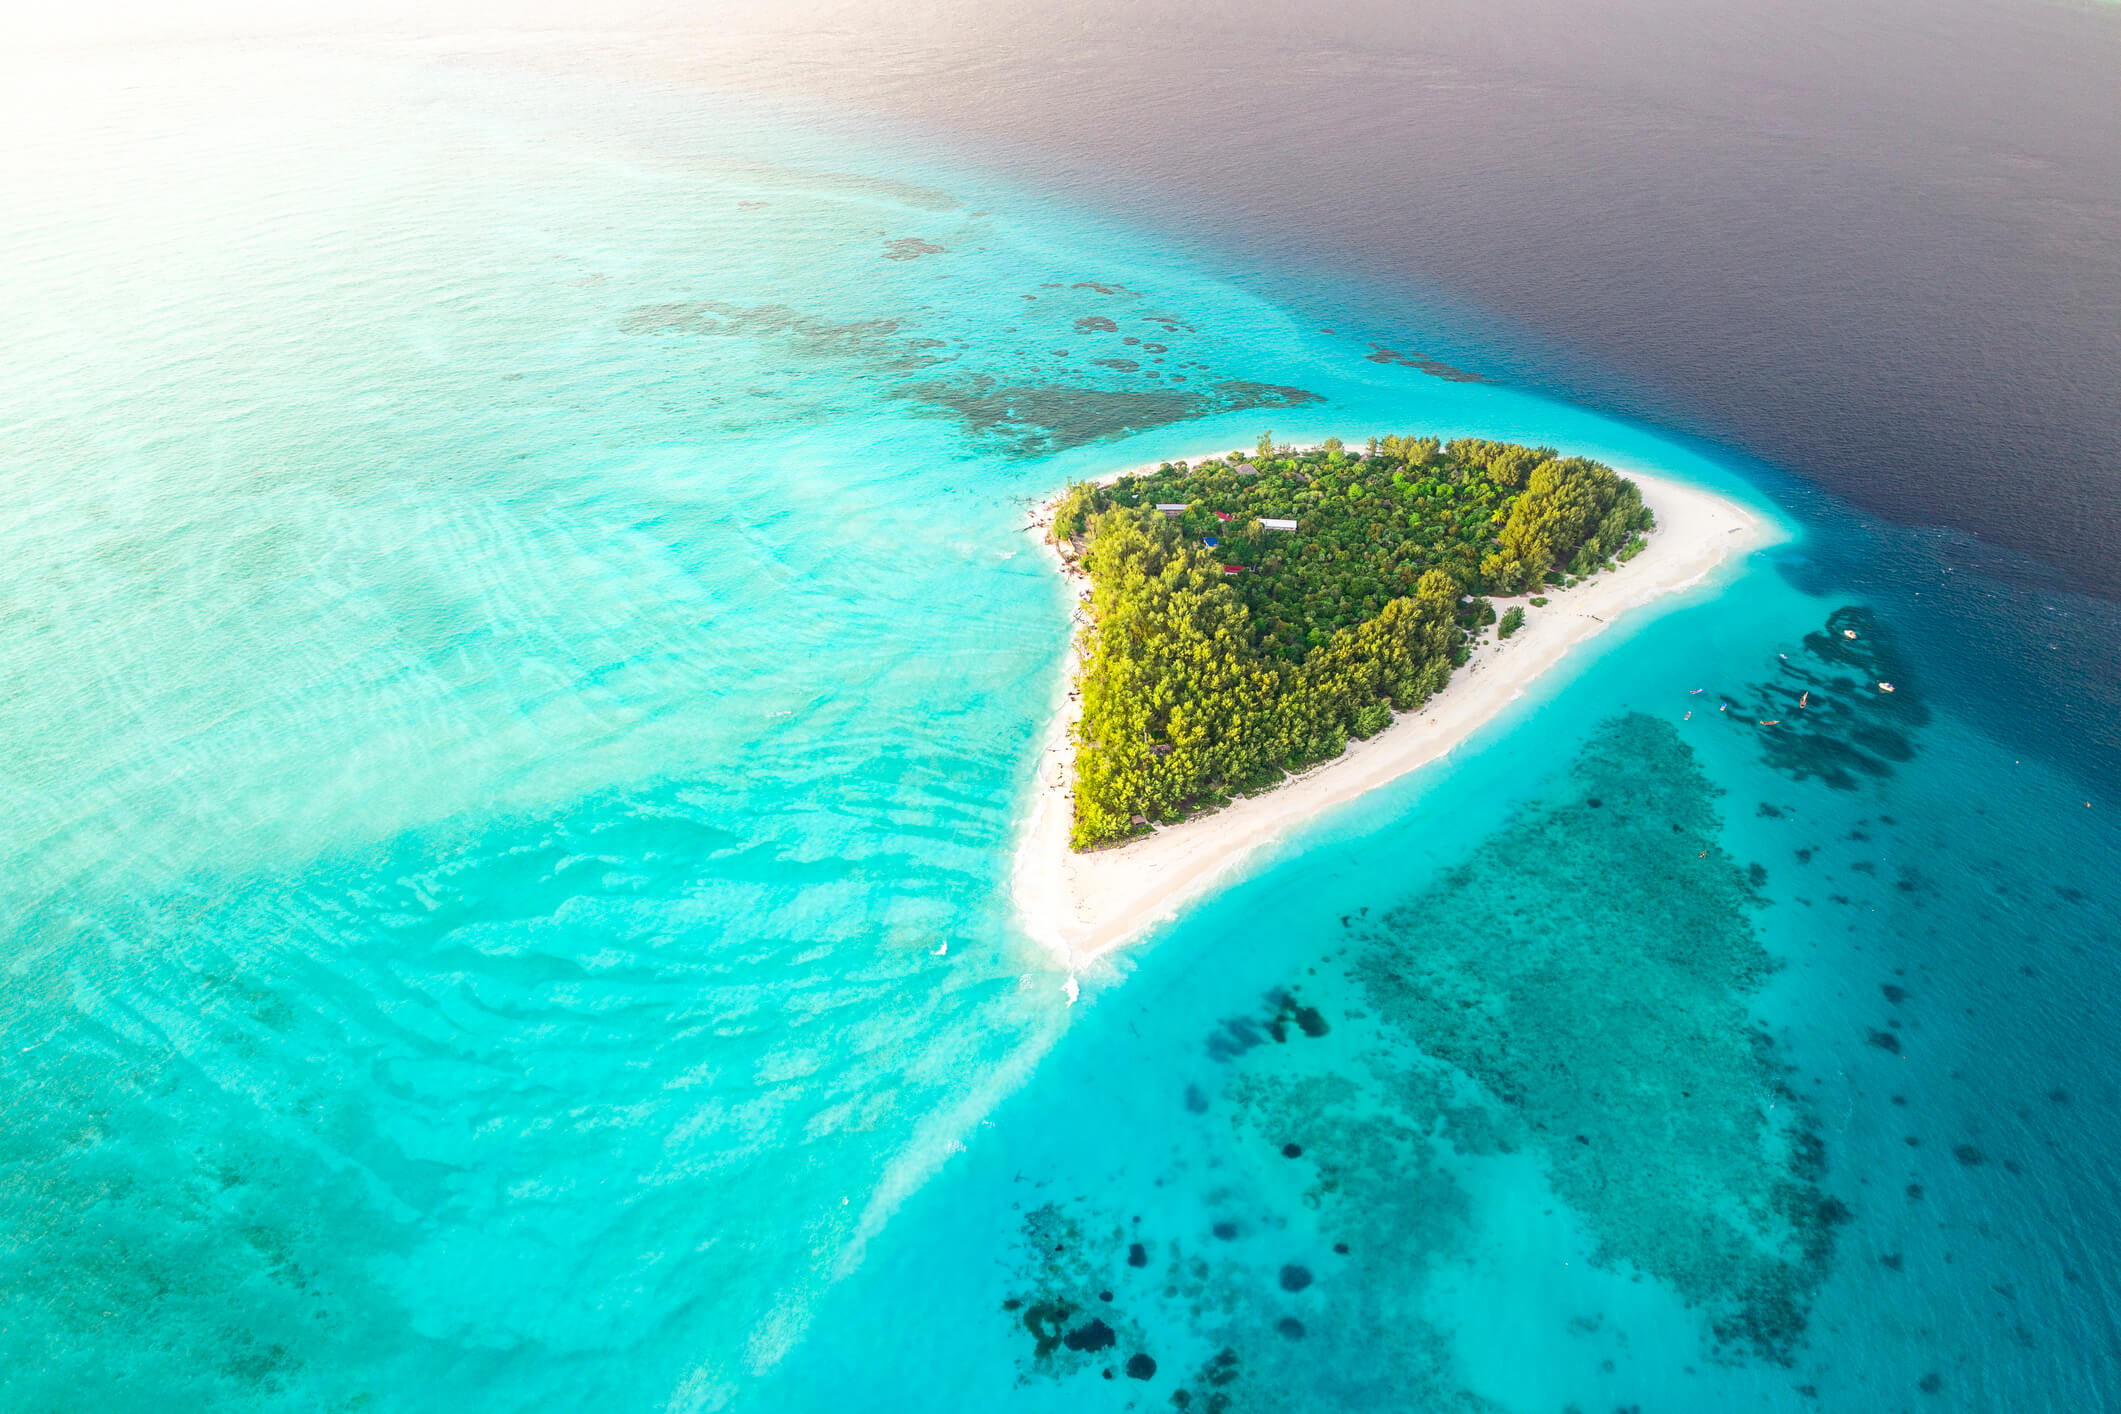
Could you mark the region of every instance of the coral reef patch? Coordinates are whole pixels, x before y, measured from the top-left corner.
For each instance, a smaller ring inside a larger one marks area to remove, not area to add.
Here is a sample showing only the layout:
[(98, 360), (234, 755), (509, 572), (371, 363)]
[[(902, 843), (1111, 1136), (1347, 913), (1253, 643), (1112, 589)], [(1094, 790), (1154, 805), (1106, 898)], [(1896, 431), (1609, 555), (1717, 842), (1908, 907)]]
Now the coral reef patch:
[[(881, 318), (836, 321), (784, 304), (743, 304), (710, 298), (639, 305), (620, 314), (617, 327), (628, 336), (734, 338), (778, 353), (793, 375), (831, 365), (878, 381), (884, 395), (958, 421), (969, 434), (993, 441), (1007, 455), (1034, 456), (1192, 419), (1238, 410), (1290, 408), (1323, 400), (1304, 388), (1223, 376), (1232, 370), (1203, 361), (1214, 350), (1144, 342), (1140, 334), (1126, 334), (1112, 313), (1080, 313), (1086, 301), (1111, 310), (1111, 301), (1138, 299), (1136, 292), (1102, 282), (1078, 282), (1049, 295), (1026, 294), (1021, 322), (936, 328), (950, 316), (926, 304)], [(949, 247), (909, 236), (885, 242), (883, 259), (898, 262), (950, 256)], [(1145, 333), (1169, 339), (1193, 332), (1191, 326), (1168, 313), (1124, 315)], [(1055, 381), (1051, 360), (1079, 352), (1092, 354), (1067, 380)], [(983, 372), (952, 370), (969, 357)], [(1067, 347), (1069, 337), (1093, 341), (1087, 349)]]
[(1372, 345), (1373, 352), (1365, 356), (1369, 362), (1407, 367), (1446, 381), (1482, 384), (1496, 383), (1494, 379), (1456, 367), (1418, 351), (1402, 352), (1379, 345)]
[(1031, 1344), (1019, 1376), (1067, 1377), (1102, 1365), (1101, 1353), (1123, 1346), (1131, 1351), (1126, 1368), (1132, 1378), (1147, 1379), (1156, 1363), (1143, 1349), (1146, 1339), (1140, 1324), (1116, 1305), (1113, 1272), (1120, 1267), (1120, 1253), (1127, 1252), (1126, 1266), (1146, 1267), (1148, 1251), (1139, 1241), (1129, 1245), (1124, 1227), (1109, 1221), (1088, 1226), (1051, 1202), (1026, 1214), (1020, 1232), (1021, 1249), (1015, 1292), (1002, 1302), (1002, 1310), (1016, 1321)]
[(1582, 749), (1559, 796), (1530, 806), (1431, 889), (1382, 916), (1356, 968), (1372, 1006), (1426, 1051), (1472, 1077), (1544, 1143), (1554, 1187), (1598, 1232), (1603, 1261), (1634, 1263), (1706, 1310), (1720, 1346), (1788, 1363), (1804, 1333), (1811, 1299), (1831, 1260), (1834, 1229), (1848, 1211), (1822, 1191), (1824, 1151), (1805, 1110), (1786, 1089), (1768, 1038), (1754, 1028), (1746, 1004), (1772, 968), (1749, 917), (1761, 901), (1745, 869), (1722, 850), (1715, 789), (1670, 725), (1634, 713), (1609, 723)]
[(1817, 779), (1834, 789), (1853, 790), (1863, 782), (1888, 779), (1916, 753), (1915, 737), (1932, 717), (1915, 674), (1876, 615), (1859, 605), (1834, 609), (1822, 628), (1806, 635), (1799, 653), (1779, 658), (1773, 677), (1751, 684), (1746, 692), (1724, 695), (1731, 708), (1721, 716), (1737, 729), (1756, 734), (1765, 763), (1795, 781)]

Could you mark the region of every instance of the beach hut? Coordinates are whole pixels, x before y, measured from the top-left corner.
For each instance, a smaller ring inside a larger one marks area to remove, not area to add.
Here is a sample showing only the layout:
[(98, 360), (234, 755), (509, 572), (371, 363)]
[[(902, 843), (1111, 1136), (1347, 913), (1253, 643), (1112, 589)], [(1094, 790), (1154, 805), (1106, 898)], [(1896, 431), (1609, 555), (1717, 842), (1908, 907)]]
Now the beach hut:
[(1240, 476), (1255, 476), (1259, 474), (1259, 470), (1254, 464), (1247, 462), (1238, 462), (1234, 469), (1236, 474)]
[(1241, 565), (1231, 564), (1225, 564), (1221, 566), (1224, 576), (1236, 576), (1241, 574), (1245, 571), (1245, 567)]
[(1219, 538), (1212, 536), (1203, 536), (1202, 541), (1203, 545), (1208, 548), (1217, 548), (1219, 545)]
[(1233, 513), (1217, 511), (1212, 513), (1218, 521), (1227, 522), (1235, 518)]
[(1158, 503), (1154, 508), (1168, 517), (1175, 518), (1183, 514), (1188, 507), (1182, 503)]
[(1258, 523), (1264, 530), (1292, 532), (1298, 530), (1298, 524), (1297, 520), (1264, 518), (1260, 518)]

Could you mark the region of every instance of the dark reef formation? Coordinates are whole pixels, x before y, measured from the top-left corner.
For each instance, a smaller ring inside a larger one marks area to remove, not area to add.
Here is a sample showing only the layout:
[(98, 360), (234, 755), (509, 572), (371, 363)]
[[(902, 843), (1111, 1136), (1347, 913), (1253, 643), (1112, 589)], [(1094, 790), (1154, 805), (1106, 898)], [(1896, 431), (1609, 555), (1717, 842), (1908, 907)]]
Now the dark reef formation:
[(1446, 381), (1485, 384), (1492, 384), (1497, 380), (1456, 367), (1418, 351), (1402, 352), (1379, 345), (1372, 345), (1373, 352), (1366, 356), (1369, 362), (1407, 367)]
[(1029, 1294), (1013, 1294), (1004, 1300), (1001, 1308), (1021, 1326), (1031, 1345), (1023, 1374), (1065, 1378), (1103, 1365), (1103, 1353), (1123, 1347), (1130, 1351), (1124, 1366), (1128, 1377), (1139, 1380), (1153, 1379), (1156, 1367), (1141, 1326), (1117, 1304), (1121, 1252), (1126, 1252), (1126, 1266), (1145, 1268), (1149, 1254), (1141, 1242), (1128, 1243), (1126, 1229), (1115, 1223), (1086, 1224), (1051, 1202), (1026, 1215), (1021, 1231), (1022, 1249), (1017, 1282)]
[(1930, 721), (1930, 712), (1911, 667), (1897, 651), (1891, 634), (1868, 609), (1848, 605), (1832, 612), (1822, 629), (1805, 635), (1800, 653), (1779, 660), (1774, 677), (1751, 684), (1746, 692), (1725, 695), (1730, 707), (1721, 715), (1735, 727), (1756, 734), (1765, 763), (1797, 782), (1815, 778), (1835, 789), (1853, 790), (1865, 781), (1884, 781), (1915, 755), (1915, 734)]
[[(973, 323), (951, 329), (947, 312), (924, 306), (882, 318), (833, 321), (784, 304), (747, 305), (709, 298), (638, 306), (619, 317), (618, 329), (629, 335), (739, 338), (780, 352), (793, 372), (827, 367), (877, 380), (886, 394), (932, 414), (953, 419), (1010, 455), (1032, 456), (1229, 411), (1282, 409), (1322, 401), (1307, 389), (1233, 377), (1212, 349), (1190, 347), (1192, 326), (1173, 314), (1139, 310), (1140, 293), (1115, 284), (1085, 281), (1025, 294), (1021, 320), (1000, 328)], [(914, 236), (886, 241), (882, 258), (899, 262), (951, 256), (951, 248)], [(1063, 376), (1052, 360), (1079, 356), (1084, 362)]]
[(1374, 1007), (1430, 1054), (1469, 1074), (1543, 1140), (1555, 1188), (1595, 1225), (1607, 1260), (1632, 1262), (1708, 1309), (1719, 1341), (1786, 1362), (1800, 1339), (1845, 1209), (1822, 1191), (1823, 1149), (1802, 1108), (1786, 1090), (1767, 1038), (1752, 1027), (1746, 1004), (1772, 966), (1749, 921), (1759, 897), (1747, 871), (1721, 850), (1714, 789), (1670, 725), (1636, 713), (1613, 721), (1583, 749), (1562, 796), (1530, 807), (1432, 889), (1387, 914), (1358, 969)]

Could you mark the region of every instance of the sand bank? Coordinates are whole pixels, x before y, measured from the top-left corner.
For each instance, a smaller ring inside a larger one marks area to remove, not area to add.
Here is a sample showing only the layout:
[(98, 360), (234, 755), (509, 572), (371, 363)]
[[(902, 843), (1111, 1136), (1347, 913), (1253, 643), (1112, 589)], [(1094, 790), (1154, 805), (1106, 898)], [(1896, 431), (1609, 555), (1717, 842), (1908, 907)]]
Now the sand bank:
[[(1080, 661), (1071, 645), (1052, 727), (1044, 741), (1032, 805), (1022, 825), (1012, 881), (1015, 900), (1029, 933), (1074, 966), (1174, 917), (1178, 908), (1238, 874), (1263, 849), (1322, 813), (1441, 757), (1524, 693), (1529, 684), (1622, 616), (1705, 582), (1714, 571), (1775, 538), (1772, 523), (1731, 500), (1685, 483), (1621, 469), (1641, 490), (1657, 521), (1644, 549), (1629, 562), (1564, 592), (1550, 591), (1547, 606), (1527, 609), (1525, 624), (1507, 641), (1488, 636), (1436, 697), (1367, 741), (1351, 741), (1345, 754), (1293, 776), (1273, 789), (1118, 846), (1081, 854), (1068, 850), (1073, 749), (1068, 735), (1081, 710), (1074, 686)], [(1048, 548), (1076, 592), (1075, 628), (1088, 623), (1088, 580)], [(1052, 508), (1048, 502), (1028, 530), (1043, 543)], [(1494, 599), (1498, 613), (1523, 599)]]

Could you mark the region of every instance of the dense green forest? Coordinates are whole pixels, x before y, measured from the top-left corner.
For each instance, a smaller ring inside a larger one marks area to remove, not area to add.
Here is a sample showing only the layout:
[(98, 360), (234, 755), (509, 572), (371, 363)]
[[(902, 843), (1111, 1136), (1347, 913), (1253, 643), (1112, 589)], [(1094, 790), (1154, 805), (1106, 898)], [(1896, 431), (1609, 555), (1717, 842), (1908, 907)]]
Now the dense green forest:
[(1340, 754), (1350, 736), (1367, 737), (1441, 688), (1481, 627), (1496, 617), (1485, 597), (1563, 586), (1637, 552), (1652, 519), (1636, 487), (1599, 463), (1509, 443), (1388, 437), (1354, 453), (1337, 441), (1300, 453), (1261, 437), (1259, 449), (1099, 485), (1072, 484), (1055, 508), (1053, 539), (1080, 556), (1093, 588), (1082, 675), (1072, 845), (1093, 848), (1273, 783), (1284, 773)]

